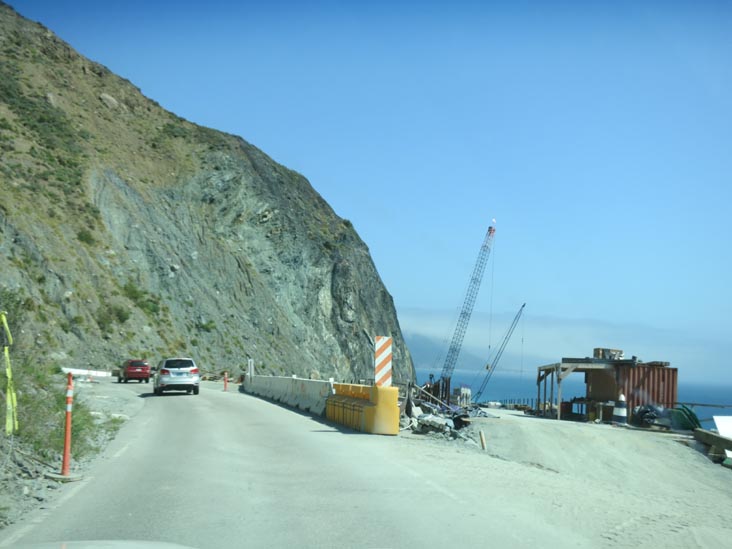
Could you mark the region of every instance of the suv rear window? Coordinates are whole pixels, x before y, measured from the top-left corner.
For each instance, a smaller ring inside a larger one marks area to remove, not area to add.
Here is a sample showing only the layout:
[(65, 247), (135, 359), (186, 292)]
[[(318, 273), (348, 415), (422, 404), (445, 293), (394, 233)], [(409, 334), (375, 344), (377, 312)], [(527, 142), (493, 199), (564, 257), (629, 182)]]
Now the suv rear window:
[(167, 360), (164, 367), (169, 368), (190, 368), (194, 367), (193, 361), (189, 360), (181, 359), (175, 360)]

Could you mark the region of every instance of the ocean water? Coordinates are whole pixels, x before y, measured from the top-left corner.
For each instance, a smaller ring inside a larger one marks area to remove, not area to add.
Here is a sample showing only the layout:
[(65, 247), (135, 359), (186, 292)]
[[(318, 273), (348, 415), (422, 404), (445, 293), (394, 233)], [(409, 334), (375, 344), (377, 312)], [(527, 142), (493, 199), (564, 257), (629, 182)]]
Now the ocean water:
[(704, 428), (713, 428), (712, 416), (717, 415), (725, 415), (732, 416), (732, 385), (708, 385), (686, 384), (680, 383), (678, 389), (678, 401), (684, 403), (693, 403), (726, 405), (731, 407), (725, 408), (701, 406), (688, 406), (695, 411)]
[[(678, 389), (678, 402), (730, 406), (729, 408), (702, 406), (690, 406), (699, 418), (704, 428), (713, 428), (712, 415), (727, 415), (732, 416), (732, 383), (728, 382), (716, 384), (701, 384), (680, 382)], [(491, 378), (485, 388), (481, 397), (481, 401), (492, 401), (537, 399), (536, 375), (528, 374), (520, 376), (501, 374), (497, 371)], [(570, 376), (563, 382), (562, 389), (563, 400), (568, 400), (575, 396), (579, 397), (585, 395), (585, 386), (582, 376), (578, 375)], [(471, 387), (474, 396), (483, 381), (483, 377), (479, 377), (472, 373), (467, 375), (455, 372), (451, 384), (453, 388), (462, 386)], [(417, 369), (418, 382), (422, 384), (428, 381), (430, 372), (425, 370)], [(549, 386), (547, 386), (547, 400), (549, 397)]]

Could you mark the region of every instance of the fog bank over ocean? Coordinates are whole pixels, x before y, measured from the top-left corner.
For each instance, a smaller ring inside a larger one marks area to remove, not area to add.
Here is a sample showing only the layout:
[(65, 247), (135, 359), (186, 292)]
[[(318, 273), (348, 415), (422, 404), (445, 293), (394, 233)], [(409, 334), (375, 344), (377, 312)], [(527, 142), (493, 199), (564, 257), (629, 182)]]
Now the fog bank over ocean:
[[(697, 334), (650, 326), (630, 321), (626, 324), (617, 324), (594, 319), (574, 319), (533, 316), (529, 303), (509, 342), (494, 375), (509, 373), (536, 376), (536, 367), (560, 361), (562, 357), (592, 357), (594, 347), (622, 349), (627, 359), (635, 355), (644, 362), (657, 361), (668, 362), (679, 370), (679, 384), (714, 385), (732, 386), (732, 378), (727, 367), (727, 346), (721, 334)], [(399, 322), (417, 370), (430, 370), (439, 376), (455, 325), (458, 312), (409, 309), (398, 309)], [(500, 345), (515, 313), (488, 314), (476, 311), (471, 318), (456, 369), (475, 371), (483, 368)]]

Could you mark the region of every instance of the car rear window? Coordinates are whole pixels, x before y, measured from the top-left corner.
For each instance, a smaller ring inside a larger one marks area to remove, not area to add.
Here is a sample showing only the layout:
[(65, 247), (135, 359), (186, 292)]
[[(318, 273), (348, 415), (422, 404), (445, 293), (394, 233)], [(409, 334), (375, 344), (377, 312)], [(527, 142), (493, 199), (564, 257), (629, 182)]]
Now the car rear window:
[(167, 360), (165, 364), (165, 368), (190, 368), (194, 366), (193, 362), (192, 360), (178, 359), (173, 360)]
[(131, 366), (138, 367), (149, 366), (149, 364), (147, 362), (143, 361), (133, 361), (129, 363)]

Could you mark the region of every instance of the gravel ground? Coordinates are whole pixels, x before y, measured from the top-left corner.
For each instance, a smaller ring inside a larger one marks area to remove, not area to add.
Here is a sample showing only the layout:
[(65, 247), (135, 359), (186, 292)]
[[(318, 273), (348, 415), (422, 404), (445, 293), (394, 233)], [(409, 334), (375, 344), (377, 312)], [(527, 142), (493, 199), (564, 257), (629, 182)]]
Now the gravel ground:
[[(34, 456), (32, 451), (14, 438), (3, 437), (0, 441), (0, 528), (17, 521), (26, 513), (36, 508), (43, 507), (49, 503), (58, 491), (59, 482), (46, 477), (47, 473), (58, 474), (61, 468), (61, 455), (51, 463), (40, 460)], [(109, 378), (95, 378), (93, 382), (80, 379), (75, 382), (75, 398), (84, 402), (90, 409), (100, 424), (107, 424), (110, 419), (117, 418), (122, 421), (129, 419), (141, 410), (144, 404), (141, 398), (134, 392), (115, 386)], [(71, 476), (82, 475), (96, 456), (88, 456), (80, 460), (74, 459), (72, 446)], [(101, 451), (114, 435), (114, 431), (100, 428), (98, 436), (94, 443)]]

